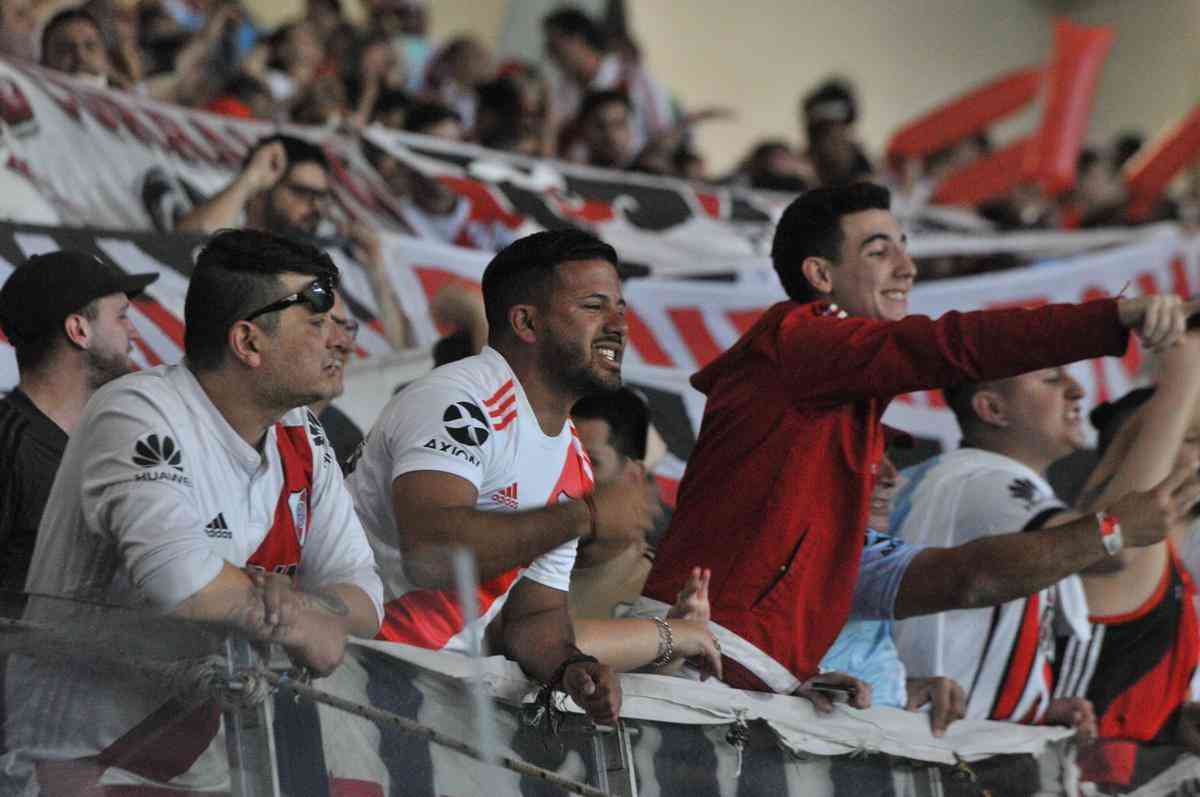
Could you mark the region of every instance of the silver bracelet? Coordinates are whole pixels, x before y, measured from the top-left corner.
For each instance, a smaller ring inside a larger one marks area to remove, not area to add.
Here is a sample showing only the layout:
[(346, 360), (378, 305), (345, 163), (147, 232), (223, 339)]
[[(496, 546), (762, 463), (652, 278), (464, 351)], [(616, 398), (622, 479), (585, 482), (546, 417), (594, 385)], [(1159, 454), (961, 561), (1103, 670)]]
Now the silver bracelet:
[(674, 655), (673, 636), (671, 627), (667, 621), (658, 617), (650, 618), (656, 623), (658, 634), (658, 641), (657, 656), (651, 664), (652, 667), (657, 668), (664, 666), (672, 661)]

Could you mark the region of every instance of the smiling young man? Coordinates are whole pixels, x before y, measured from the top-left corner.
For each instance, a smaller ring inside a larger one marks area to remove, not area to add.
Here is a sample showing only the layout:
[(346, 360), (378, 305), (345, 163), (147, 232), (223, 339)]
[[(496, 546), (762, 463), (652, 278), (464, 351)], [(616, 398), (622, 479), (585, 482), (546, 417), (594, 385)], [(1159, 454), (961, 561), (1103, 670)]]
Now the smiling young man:
[[(446, 365), (406, 387), (393, 398), (368, 436), (348, 482), (386, 581), (387, 603), (381, 638), (436, 649), (466, 652), (471, 635), (484, 629), (495, 651), (505, 653), (533, 677), (562, 686), (595, 720), (612, 721), (620, 706), (620, 690), (612, 670), (578, 651), (567, 609), (567, 589), (579, 539), (641, 539), (657, 508), (652, 489), (633, 468), (625, 477), (594, 489), (591, 467), (568, 416), (574, 403), (584, 395), (618, 389), (627, 326), (614, 249), (593, 236), (575, 229), (535, 233), (498, 252), (485, 271), (482, 283), (490, 341), (480, 354)], [(479, 626), (467, 627), (459, 610), (449, 553), (457, 545), (473, 551), (479, 570)]]
[(869, 498), (885, 442), (880, 417), (894, 396), (973, 380), (992, 379), (1125, 350), (1130, 327), (1158, 346), (1182, 335), (1186, 316), (1180, 300), (1164, 297), (969, 313), (950, 312), (936, 320), (908, 314), (908, 297), (917, 274), (901, 227), (889, 211), (889, 191), (871, 184), (813, 190), (794, 201), (781, 216), (773, 244), (773, 263), (790, 300), (771, 307), (733, 347), (692, 378), (692, 384), (707, 396), (701, 432), (681, 483), (676, 514), (655, 560), (644, 595), (670, 604), (695, 565), (711, 569), (712, 618), (720, 626), (727, 681), (745, 688), (792, 693), (818, 672), (819, 661), (847, 619), (867, 522)]
[[(30, 593), (70, 597), (83, 603), (33, 598), (25, 618), (79, 633), (119, 623), (122, 613), (99, 613), (94, 604), (146, 609), (282, 645), (296, 662), (324, 675), (339, 665), (347, 636), (373, 637), (382, 616), (382, 589), (371, 551), (321, 429), (303, 405), (331, 396), (342, 380), (330, 314), (338, 271), (329, 258), (311, 246), (255, 231), (230, 230), (209, 240), (199, 252), (185, 302), (185, 364), (150, 369), (116, 380), (93, 397), (67, 447), (41, 523), (27, 586)], [(229, 770), (220, 745), (209, 746), (220, 725), (216, 703), (181, 703), (165, 690), (127, 674), (119, 678), (89, 662), (11, 661), (6, 691), (10, 709), (6, 773), (36, 778), (46, 794), (92, 793), (90, 786), (152, 782), (199, 788), (219, 787)], [(140, 640), (114, 639), (118, 653)]]

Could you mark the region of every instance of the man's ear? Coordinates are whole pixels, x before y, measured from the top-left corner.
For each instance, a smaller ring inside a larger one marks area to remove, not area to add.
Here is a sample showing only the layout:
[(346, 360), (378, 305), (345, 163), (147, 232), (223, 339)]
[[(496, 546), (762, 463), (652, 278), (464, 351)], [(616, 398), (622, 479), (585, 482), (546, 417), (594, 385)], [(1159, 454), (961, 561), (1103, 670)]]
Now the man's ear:
[(67, 316), (63, 323), (63, 328), (68, 341), (80, 349), (87, 350), (90, 339), (90, 323), (82, 314), (74, 313)]
[(536, 342), (540, 329), (541, 320), (538, 316), (536, 305), (522, 304), (511, 307), (508, 313), (508, 319), (510, 327), (517, 338), (523, 342), (531, 344)]
[(830, 294), (833, 290), (833, 286), (831, 270), (834, 266), (829, 260), (819, 257), (811, 256), (804, 259), (801, 265), (802, 273), (818, 294)]
[(230, 350), (235, 358), (250, 368), (258, 368), (262, 363), (262, 353), (266, 334), (251, 322), (245, 321), (237, 321), (231, 326), (227, 336), (227, 342)]
[(1003, 396), (995, 390), (979, 390), (973, 395), (971, 404), (972, 409), (978, 418), (990, 426), (1007, 427), (1010, 423), (1006, 403)]

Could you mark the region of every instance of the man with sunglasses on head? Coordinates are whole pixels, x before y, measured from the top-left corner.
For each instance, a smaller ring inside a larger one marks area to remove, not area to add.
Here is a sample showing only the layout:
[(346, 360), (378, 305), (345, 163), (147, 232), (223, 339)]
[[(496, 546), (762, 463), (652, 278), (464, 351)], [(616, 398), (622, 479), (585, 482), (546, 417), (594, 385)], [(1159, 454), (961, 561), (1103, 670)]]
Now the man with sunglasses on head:
[(241, 171), (223, 190), (193, 208), (179, 220), (175, 227), (177, 231), (211, 233), (224, 228), (242, 226), (308, 242), (327, 248), (341, 245), (367, 272), (385, 336), (395, 349), (409, 347), (410, 333), (408, 323), (388, 278), (378, 235), (368, 224), (352, 219), (331, 236), (334, 221), (329, 212), (334, 200), (329, 159), (320, 146), (300, 138), (283, 134), (276, 134), (259, 140), (246, 158)]
[[(331, 397), (340, 388), (339, 329), (330, 319), (339, 272), (327, 256), (309, 245), (254, 230), (229, 230), (209, 239), (198, 255), (185, 303), (185, 362), (126, 375), (93, 396), (65, 453), (39, 532), (27, 588), (38, 595), (69, 595), (79, 603), (32, 599), (26, 619), (54, 623), (65, 630), (112, 628), (122, 616), (99, 612), (95, 604), (143, 609), (283, 646), (296, 663), (324, 675), (340, 664), (347, 636), (373, 637), (382, 617), (382, 588), (371, 551), (320, 425), (304, 405)], [(9, 668), (10, 754), (2, 769), (35, 776), (47, 794), (82, 793), (79, 784), (167, 783), (178, 788), (218, 788), (227, 774), (221, 751), (209, 747), (218, 728), (216, 704), (174, 706), (170, 694), (128, 675), (115, 679), (78, 661), (58, 665), (20, 658)], [(139, 633), (121, 644), (143, 642)], [(144, 742), (164, 733), (162, 744)]]

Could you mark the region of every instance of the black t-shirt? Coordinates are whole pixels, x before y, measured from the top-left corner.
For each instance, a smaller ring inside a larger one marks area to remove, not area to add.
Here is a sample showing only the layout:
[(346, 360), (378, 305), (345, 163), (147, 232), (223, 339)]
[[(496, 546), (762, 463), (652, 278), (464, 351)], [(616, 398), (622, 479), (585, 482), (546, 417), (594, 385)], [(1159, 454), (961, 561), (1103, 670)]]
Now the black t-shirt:
[(15, 389), (0, 400), (0, 464), (0, 590), (23, 591), (41, 517), (68, 440), (67, 434), (36, 407), (22, 391)]

